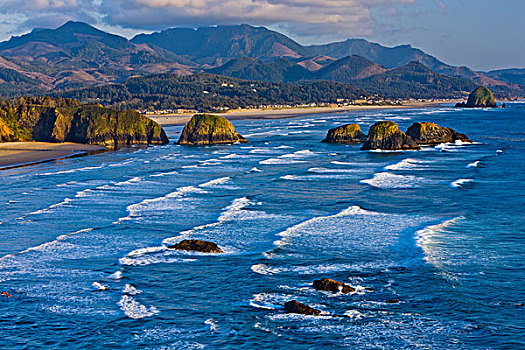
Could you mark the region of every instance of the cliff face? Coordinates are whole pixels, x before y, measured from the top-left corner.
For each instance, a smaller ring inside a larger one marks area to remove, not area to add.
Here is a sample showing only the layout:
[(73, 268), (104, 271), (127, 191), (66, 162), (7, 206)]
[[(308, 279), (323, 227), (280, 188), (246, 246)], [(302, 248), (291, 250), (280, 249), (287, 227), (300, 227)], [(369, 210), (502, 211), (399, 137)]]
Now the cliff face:
[(366, 135), (362, 133), (359, 124), (347, 124), (329, 130), (326, 137), (322, 142), (328, 143), (351, 144), (356, 143), (360, 143), (366, 140)]
[[(163, 144), (169, 141), (163, 129), (154, 121), (134, 111), (119, 111), (92, 105), (61, 104), (64, 106), (57, 106), (25, 104), (18, 103), (14, 104), (4, 101), (0, 106), (0, 135), (2, 142), (16, 141), (74, 142), (88, 144), (94, 144), (113, 147), (140, 144)], [(35, 102), (33, 99), (28, 102)]]
[(185, 126), (179, 139), (178, 144), (183, 145), (202, 145), (229, 144), (239, 142), (244, 143), (248, 142), (245, 138), (236, 131), (232, 123), (223, 117), (207, 114), (195, 114), (192, 118)]
[(397, 124), (391, 121), (381, 121), (374, 124), (370, 129), (367, 139), (361, 149), (364, 150), (372, 150), (376, 149), (385, 150), (419, 150), (420, 148), (414, 140), (399, 129)]

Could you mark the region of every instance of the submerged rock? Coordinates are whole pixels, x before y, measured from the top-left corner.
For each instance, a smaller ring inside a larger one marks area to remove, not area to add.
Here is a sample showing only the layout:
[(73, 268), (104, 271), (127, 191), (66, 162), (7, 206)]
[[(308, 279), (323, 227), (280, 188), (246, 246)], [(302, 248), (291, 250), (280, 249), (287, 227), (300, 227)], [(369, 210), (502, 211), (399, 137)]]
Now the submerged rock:
[(485, 108), (487, 107), (496, 108), (497, 106), (493, 93), (487, 88), (483, 86), (479, 86), (474, 90), (470, 93), (468, 99), (466, 103), (459, 103), (454, 107), (473, 108)]
[(286, 313), (290, 313), (308, 315), (314, 315), (316, 316), (321, 315), (321, 311), (310, 307), (295, 300), (292, 300), (285, 303), (284, 308)]
[(245, 138), (236, 131), (232, 123), (224, 117), (207, 114), (195, 114), (185, 126), (179, 139), (178, 144), (183, 145), (202, 145), (229, 144), (239, 142), (244, 143), (248, 142)]
[(416, 143), (426, 145), (434, 145), (442, 143), (453, 143), (457, 141), (472, 142), (466, 135), (457, 132), (453, 129), (448, 127), (441, 127), (434, 123), (428, 122), (424, 122), (422, 123), (418, 122), (411, 125), (405, 133), (412, 138)]
[(361, 130), (360, 126), (357, 124), (347, 124), (329, 130), (326, 137), (322, 142), (329, 143), (348, 144), (361, 143), (366, 140), (366, 136)]
[(340, 292), (344, 294), (356, 292), (354, 288), (341, 282), (326, 278), (322, 278), (321, 280), (315, 280), (312, 285), (314, 289), (324, 291), (328, 291), (336, 293)]
[(377, 149), (382, 150), (420, 150), (419, 146), (411, 137), (400, 131), (397, 124), (391, 121), (381, 121), (374, 124), (370, 129), (367, 139), (361, 149), (362, 150), (373, 150)]
[(174, 245), (167, 246), (170, 249), (201, 252), (204, 253), (223, 253), (223, 251), (216, 243), (212, 242), (192, 239), (188, 240), (184, 240)]

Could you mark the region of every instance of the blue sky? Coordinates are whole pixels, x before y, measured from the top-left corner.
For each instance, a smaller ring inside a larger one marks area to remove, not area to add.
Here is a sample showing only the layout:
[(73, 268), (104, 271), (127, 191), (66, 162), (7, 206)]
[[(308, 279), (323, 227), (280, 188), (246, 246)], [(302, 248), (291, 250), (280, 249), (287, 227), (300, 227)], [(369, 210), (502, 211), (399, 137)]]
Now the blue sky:
[(322, 43), (349, 38), (364, 38), (389, 46), (401, 44), (410, 44), (436, 56), (449, 64), (464, 65), (480, 70), (514, 67), (525, 67), (525, 0), (0, 0), (0, 39), (6, 40), (12, 35), (18, 35), (37, 27), (55, 28), (68, 20), (84, 21), (103, 29), (129, 37), (139, 32), (148, 32), (177, 26), (192, 27), (222, 24), (233, 24), (246, 23), (266, 26), (284, 33), (303, 44)]

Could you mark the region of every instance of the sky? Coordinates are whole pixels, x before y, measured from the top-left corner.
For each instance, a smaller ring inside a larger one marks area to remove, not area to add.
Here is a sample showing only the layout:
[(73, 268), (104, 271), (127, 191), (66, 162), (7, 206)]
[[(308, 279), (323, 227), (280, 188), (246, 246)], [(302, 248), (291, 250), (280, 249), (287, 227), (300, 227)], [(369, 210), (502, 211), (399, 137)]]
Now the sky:
[(173, 27), (192, 27), (243, 23), (266, 26), (289, 36), (302, 44), (316, 44), (343, 40), (349, 38), (362, 38), (388, 46), (407, 44), (417, 47), (449, 64), (460, 66), (465, 65), (477, 70), (487, 70), (516, 67), (525, 68), (525, 0), (0, 0), (0, 40), (7, 40), (13, 35), (19, 35), (36, 28), (55, 28), (69, 20), (83, 21), (104, 30), (131, 38), (134, 34), (161, 30)]

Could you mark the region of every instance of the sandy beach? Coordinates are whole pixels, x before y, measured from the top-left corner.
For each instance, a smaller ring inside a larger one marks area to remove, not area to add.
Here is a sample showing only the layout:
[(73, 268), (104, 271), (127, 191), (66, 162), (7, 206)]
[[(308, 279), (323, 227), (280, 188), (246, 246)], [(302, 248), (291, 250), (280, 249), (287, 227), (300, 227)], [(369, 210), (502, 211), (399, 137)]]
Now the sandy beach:
[(102, 146), (71, 143), (58, 143), (36, 142), (10, 142), (8, 143), (0, 143), (0, 170), (56, 160), (77, 156), (86, 155), (97, 152), (105, 151), (107, 148)]
[[(356, 105), (340, 107), (319, 107), (299, 108), (277, 109), (243, 109), (219, 114), (230, 120), (257, 119), (280, 119), (300, 117), (306, 115), (330, 113), (341, 113), (351, 111), (361, 111), (385, 109), (424, 108), (428, 108), (437, 107), (445, 103), (454, 103), (460, 100), (444, 100), (430, 103), (428, 102), (419, 102), (400, 105), (372, 105), (366, 106)], [(174, 114), (149, 115), (147, 116), (163, 126), (178, 125), (184, 125), (190, 120), (193, 114)]]

